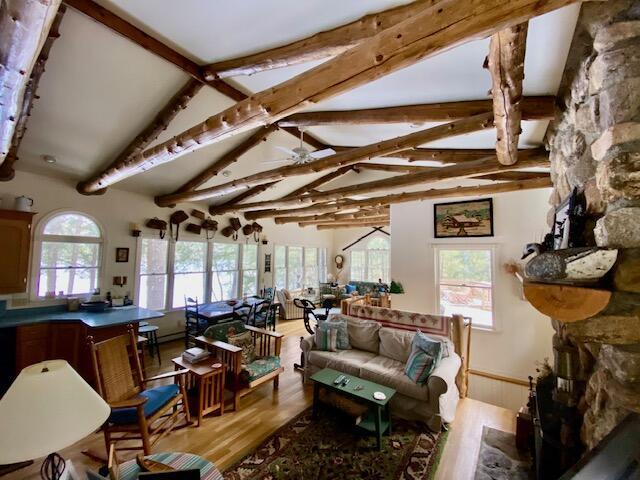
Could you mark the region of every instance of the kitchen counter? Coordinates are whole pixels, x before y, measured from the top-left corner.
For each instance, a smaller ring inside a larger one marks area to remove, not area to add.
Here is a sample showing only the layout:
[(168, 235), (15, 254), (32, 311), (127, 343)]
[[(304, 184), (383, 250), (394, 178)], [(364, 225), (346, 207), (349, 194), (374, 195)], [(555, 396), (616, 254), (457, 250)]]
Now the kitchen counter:
[(65, 322), (75, 321), (84, 323), (89, 328), (100, 328), (151, 320), (163, 317), (163, 313), (131, 305), (132, 306), (107, 308), (104, 312), (90, 312), (82, 310), (74, 312), (68, 312), (65, 306), (42, 307), (34, 308), (8, 310), (0, 314), (0, 328), (16, 327), (48, 322), (66, 321)]

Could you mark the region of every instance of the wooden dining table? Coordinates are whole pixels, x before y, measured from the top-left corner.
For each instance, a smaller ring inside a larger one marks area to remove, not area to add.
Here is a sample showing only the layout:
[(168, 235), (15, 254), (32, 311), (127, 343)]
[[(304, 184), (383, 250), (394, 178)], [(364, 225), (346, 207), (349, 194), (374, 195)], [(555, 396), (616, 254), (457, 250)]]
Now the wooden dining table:
[(234, 318), (234, 311), (250, 309), (253, 305), (264, 300), (263, 298), (255, 296), (245, 298), (236, 300), (237, 303), (230, 305), (229, 301), (219, 301), (202, 304), (198, 306), (198, 316), (206, 321), (210, 324), (215, 324), (222, 321)]

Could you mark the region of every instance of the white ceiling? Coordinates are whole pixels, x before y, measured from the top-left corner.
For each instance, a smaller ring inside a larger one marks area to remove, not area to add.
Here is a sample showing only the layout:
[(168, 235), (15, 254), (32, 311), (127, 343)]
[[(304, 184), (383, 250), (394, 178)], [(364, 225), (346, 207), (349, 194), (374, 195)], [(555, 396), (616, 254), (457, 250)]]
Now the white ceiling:
[[(75, 179), (83, 179), (109, 164), (187, 79), (186, 75), (170, 64), (70, 8), (61, 25), (61, 36), (54, 45), (38, 93), (41, 98), (35, 104), (15, 168)], [(98, 2), (199, 63), (223, 60), (281, 45), (348, 22), (367, 14), (407, 2), (395, 0), (369, 0), (365, 2), (346, 2), (342, 0), (247, 0), (231, 2), (148, 0), (100, 0)], [(464, 45), (314, 106), (315, 110), (368, 108), (421, 103), (487, 98), (491, 77), (481, 66), (488, 50), (488, 39)], [(527, 95), (554, 95), (557, 91), (580, 6), (573, 5), (530, 21), (527, 45), (524, 90)], [(156, 195), (172, 191), (248, 136), (250, 132), (208, 147), (120, 183), (117, 187)], [(327, 143), (337, 145), (363, 145), (415, 131), (416, 126), (406, 125), (316, 126), (309, 131)], [(182, 111), (156, 142), (160, 142), (230, 106), (233, 102), (208, 87), (204, 87), (186, 110)], [(295, 146), (296, 140), (289, 134), (278, 132), (229, 167), (233, 179), (277, 166), (263, 161), (283, 157), (274, 145)], [(244, 91), (256, 92), (284, 81), (313, 66), (317, 62), (232, 79)], [(490, 130), (430, 143), (432, 147), (455, 148), (493, 148), (495, 141), (495, 131)], [(540, 145), (547, 126), (547, 121), (524, 122), (520, 143), (522, 147)], [(256, 198), (266, 199), (284, 194), (314, 179), (320, 174), (290, 179)], [(387, 174), (368, 172), (348, 175), (332, 185), (370, 180)], [(40, 157), (45, 154), (55, 155), (58, 161), (55, 165), (45, 164)], [(229, 180), (218, 176), (207, 184), (212, 185)]]

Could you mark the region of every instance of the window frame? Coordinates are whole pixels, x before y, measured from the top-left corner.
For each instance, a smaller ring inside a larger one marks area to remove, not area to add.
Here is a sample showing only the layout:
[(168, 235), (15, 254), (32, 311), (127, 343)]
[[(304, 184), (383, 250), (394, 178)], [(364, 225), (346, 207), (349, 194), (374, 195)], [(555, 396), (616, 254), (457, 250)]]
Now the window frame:
[[(277, 272), (278, 268), (284, 268), (285, 274), (284, 280), (285, 285), (277, 285), (278, 290), (287, 289), (288, 291), (290, 269), (289, 266), (289, 248), (302, 248), (302, 262), (301, 266), (302, 278), (302, 289), (309, 287), (308, 285), (304, 285), (305, 269), (307, 268), (305, 250), (308, 249), (316, 249), (316, 257), (315, 266), (318, 284), (311, 286), (316, 289), (319, 288), (319, 284), (327, 277), (327, 261), (328, 251), (327, 247), (310, 245), (289, 245), (275, 244), (273, 252), (273, 283), (276, 287), (277, 277)], [(284, 248), (284, 267), (277, 267), (276, 251), (278, 247)]]
[[(260, 249), (258, 244), (255, 245), (256, 251), (255, 268), (245, 269), (244, 266), (245, 251), (246, 247), (250, 245), (253, 246), (253, 244), (245, 243), (240, 245), (240, 251), (238, 261), (238, 287), (239, 293), (251, 295), (257, 295), (260, 289), (259, 286), (260, 281), (259, 274), (260, 271), (259, 266), (259, 257)], [(245, 292), (244, 279), (244, 272), (255, 271), (256, 277), (256, 292)]]
[(441, 243), (434, 245), (434, 276), (435, 302), (436, 312), (440, 313), (440, 251), (445, 250), (458, 250), (462, 251), (471, 250), (476, 250), (489, 251), (491, 256), (490, 264), (491, 270), (491, 295), (492, 303), (491, 308), (492, 324), (491, 327), (474, 323), (472, 317), (472, 328), (478, 330), (489, 332), (497, 332), (502, 331), (496, 313), (496, 295), (497, 290), (496, 275), (497, 270), (496, 267), (496, 252), (497, 246), (494, 244), (449, 244)]
[[(163, 312), (171, 312), (184, 310), (184, 306), (173, 306), (173, 299), (175, 284), (175, 275), (183, 272), (175, 272), (176, 244), (181, 241), (185, 242), (206, 244), (204, 298), (198, 298), (198, 303), (208, 303), (212, 301), (213, 263), (214, 244), (235, 245), (239, 248), (235, 270), (223, 270), (237, 272), (236, 292), (234, 298), (241, 298), (243, 293), (243, 259), (245, 244), (229, 241), (201, 240), (189, 237), (176, 242), (175, 239), (162, 239), (168, 242), (167, 255), (167, 286), (165, 294), (165, 299)], [(143, 239), (155, 239), (154, 236), (142, 234), (137, 238), (133, 293), (134, 301), (139, 304), (140, 296), (141, 263), (142, 245)], [(260, 246), (256, 245), (256, 293), (258, 293), (260, 282), (260, 270), (259, 266)]]
[[(43, 242), (50, 241), (64, 243), (89, 243), (98, 244), (98, 257), (96, 265), (97, 272), (96, 279), (96, 288), (102, 289), (102, 285), (105, 284), (104, 273), (105, 269), (104, 264), (105, 257), (104, 253), (107, 246), (107, 241), (105, 230), (99, 221), (90, 214), (78, 210), (60, 209), (51, 212), (40, 219), (35, 230), (34, 241), (34, 246), (32, 254), (31, 277), (29, 284), (29, 292), (28, 296), (30, 300), (40, 302), (50, 300), (64, 300), (70, 297), (90, 295), (94, 292), (70, 293), (66, 293), (61, 296), (56, 292), (55, 297), (49, 298), (45, 296), (39, 296), (40, 276), (43, 248)], [(44, 234), (44, 230), (50, 221), (59, 216), (67, 214), (76, 215), (85, 217), (93, 222), (98, 228), (100, 235), (99, 237), (83, 237), (71, 235), (58, 235)]]
[[(364, 252), (364, 263), (363, 280), (355, 280), (353, 281), (373, 282), (377, 283), (378, 279), (369, 279), (369, 271), (370, 257), (369, 252), (374, 251), (380, 252), (385, 251), (387, 252), (388, 268), (387, 277), (388, 275), (387, 283), (391, 283), (391, 243), (390, 239), (379, 235), (372, 236), (361, 248), (352, 247), (349, 252), (349, 276), (350, 280), (353, 280), (352, 276), (353, 270), (352, 271), (353, 265), (352, 256), (354, 252)], [(385, 250), (382, 249), (368, 248), (368, 246), (372, 241), (377, 239), (381, 239), (387, 242), (388, 248)]]

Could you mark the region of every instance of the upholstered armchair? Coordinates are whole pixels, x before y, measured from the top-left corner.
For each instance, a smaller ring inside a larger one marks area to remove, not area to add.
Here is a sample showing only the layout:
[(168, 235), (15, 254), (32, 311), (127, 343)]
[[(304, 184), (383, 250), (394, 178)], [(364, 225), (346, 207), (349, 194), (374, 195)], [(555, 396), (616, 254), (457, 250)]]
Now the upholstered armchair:
[[(239, 408), (240, 398), (265, 383), (273, 381), (274, 390), (278, 388), (279, 382), (279, 376), (284, 370), (280, 361), (280, 356), (283, 334), (246, 325), (241, 321), (236, 320), (215, 325), (208, 328), (203, 335), (196, 338), (196, 342), (199, 346), (208, 350), (225, 365), (227, 377), (225, 385), (233, 394), (233, 400), (235, 411)], [(255, 360), (248, 364), (243, 363), (243, 348), (229, 343), (229, 337), (246, 332), (250, 332), (255, 353)]]
[(304, 316), (304, 310), (296, 306), (293, 301), (294, 297), (293, 293), (285, 289), (281, 289), (276, 291), (276, 297), (281, 307), (279, 310), (280, 318), (282, 320), (287, 320), (302, 319)]

